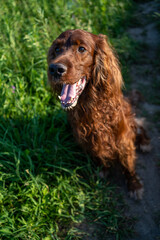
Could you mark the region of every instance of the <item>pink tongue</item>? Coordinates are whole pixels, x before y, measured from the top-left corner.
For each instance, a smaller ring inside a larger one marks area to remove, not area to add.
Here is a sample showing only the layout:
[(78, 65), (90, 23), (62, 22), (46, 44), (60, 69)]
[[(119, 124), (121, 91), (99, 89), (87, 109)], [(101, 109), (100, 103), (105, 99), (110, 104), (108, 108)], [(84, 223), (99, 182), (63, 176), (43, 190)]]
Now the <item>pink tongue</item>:
[(72, 85), (67, 84), (63, 84), (63, 86), (61, 94), (61, 101), (64, 101), (66, 103), (68, 103), (66, 102), (70, 100), (70, 99), (75, 97), (76, 95), (76, 84), (78, 83), (76, 83)]

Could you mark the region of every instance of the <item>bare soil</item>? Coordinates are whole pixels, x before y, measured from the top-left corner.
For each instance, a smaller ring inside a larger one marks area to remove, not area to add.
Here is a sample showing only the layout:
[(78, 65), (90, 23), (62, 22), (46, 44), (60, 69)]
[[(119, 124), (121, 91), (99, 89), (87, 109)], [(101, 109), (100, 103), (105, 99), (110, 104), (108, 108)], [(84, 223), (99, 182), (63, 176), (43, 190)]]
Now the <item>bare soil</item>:
[(148, 132), (151, 139), (152, 150), (148, 154), (138, 153), (137, 156), (137, 171), (144, 184), (144, 195), (143, 200), (137, 202), (130, 199), (125, 196), (125, 200), (129, 206), (128, 216), (136, 217), (137, 220), (135, 226), (135, 234), (133, 240), (156, 240), (160, 239), (160, 126), (160, 97), (157, 101), (157, 91), (156, 87), (160, 86), (160, 64), (157, 66), (158, 51), (160, 48), (160, 34), (157, 29), (156, 21), (154, 18), (155, 14), (160, 8), (160, 2), (156, 1), (150, 1), (145, 3), (140, 3), (134, 16), (139, 26), (129, 28), (128, 31), (129, 35), (135, 40), (141, 43), (141, 48), (139, 54), (139, 59), (131, 66), (130, 73), (132, 81), (132, 89), (136, 89), (143, 93), (145, 99), (139, 106), (137, 110), (137, 115), (146, 117), (148, 124)]

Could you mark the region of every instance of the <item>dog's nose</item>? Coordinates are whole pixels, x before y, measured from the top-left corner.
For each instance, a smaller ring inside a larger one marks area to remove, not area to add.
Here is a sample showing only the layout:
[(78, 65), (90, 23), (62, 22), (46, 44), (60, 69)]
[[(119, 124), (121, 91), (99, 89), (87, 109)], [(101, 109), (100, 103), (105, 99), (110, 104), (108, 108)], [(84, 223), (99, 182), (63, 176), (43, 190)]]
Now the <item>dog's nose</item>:
[(67, 71), (67, 67), (65, 65), (58, 63), (56, 64), (52, 64), (49, 66), (49, 70), (50, 74), (56, 77), (60, 77)]

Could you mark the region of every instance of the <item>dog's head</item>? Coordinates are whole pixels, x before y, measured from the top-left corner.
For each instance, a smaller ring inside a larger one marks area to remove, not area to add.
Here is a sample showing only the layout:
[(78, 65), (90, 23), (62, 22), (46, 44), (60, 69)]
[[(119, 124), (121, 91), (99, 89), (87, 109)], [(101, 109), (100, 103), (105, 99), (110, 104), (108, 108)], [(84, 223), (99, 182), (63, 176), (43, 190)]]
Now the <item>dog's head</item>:
[(60, 98), (62, 108), (66, 109), (70, 109), (76, 106), (77, 103), (80, 96), (84, 92), (86, 85), (90, 82), (95, 87), (98, 85), (103, 88), (108, 77), (108, 82), (114, 82), (113, 77), (109, 75), (113, 75), (116, 70), (117, 64), (114, 56), (111, 49), (108, 44), (104, 35), (95, 35), (82, 30), (76, 29), (78, 30), (68, 30), (62, 33), (52, 44), (49, 50), (48, 55), (48, 78), (50, 83), (53, 88), (57, 89), (61, 89), (59, 98)]

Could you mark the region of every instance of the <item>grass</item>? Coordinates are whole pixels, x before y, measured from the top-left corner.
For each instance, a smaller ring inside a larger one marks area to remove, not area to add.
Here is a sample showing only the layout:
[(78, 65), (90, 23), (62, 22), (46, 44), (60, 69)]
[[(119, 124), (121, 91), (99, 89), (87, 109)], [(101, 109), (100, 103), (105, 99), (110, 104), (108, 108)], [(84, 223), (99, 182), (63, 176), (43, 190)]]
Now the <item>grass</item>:
[(117, 239), (122, 239), (130, 234), (132, 228), (125, 219), (122, 201), (115, 191), (115, 187), (107, 181), (101, 181), (98, 176), (98, 170), (89, 157), (82, 153), (72, 137), (71, 130), (67, 122), (66, 113), (60, 109), (60, 105), (54, 98), (47, 85), (46, 62), (46, 57), (49, 46), (59, 33), (67, 29), (81, 28), (92, 32), (96, 34), (101, 33), (109, 35), (120, 56), (121, 63), (126, 63), (130, 58), (133, 51), (132, 45), (124, 31), (130, 14), (131, 2), (126, 0), (114, 1), (101, 0), (91, 1), (84, 0), (68, 1), (31, 0), (27, 1), (13, 0), (2, 0), (0, 10), (0, 113), (0, 239), (5, 240), (9, 239), (18, 240), (24, 239), (41, 240), (60, 240), (83, 239), (87, 235), (78, 227), (85, 222), (89, 225), (94, 223), (98, 225), (103, 237), (111, 234)]

